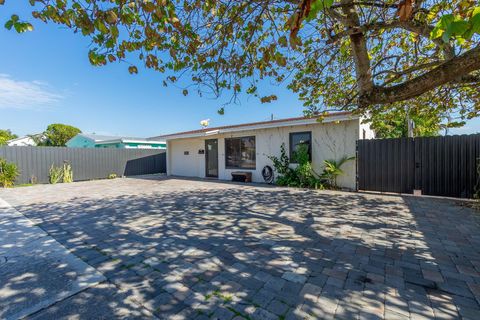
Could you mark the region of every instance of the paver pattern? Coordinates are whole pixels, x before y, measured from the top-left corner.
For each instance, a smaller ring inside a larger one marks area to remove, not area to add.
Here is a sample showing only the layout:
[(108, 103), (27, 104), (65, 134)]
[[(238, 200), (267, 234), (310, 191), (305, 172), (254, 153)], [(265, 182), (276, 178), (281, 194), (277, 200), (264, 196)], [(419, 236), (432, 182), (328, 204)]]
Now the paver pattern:
[[(447, 200), (362, 194), (343, 192), (303, 190), (178, 179), (157, 178), (153, 179), (124, 179), (24, 188), (0, 191), (0, 196), (79, 257), (102, 273), (108, 280), (101, 286), (81, 292), (75, 304), (89, 303), (80, 295), (106, 297), (114, 302), (104, 304), (110, 308), (128, 308), (129, 303), (139, 305), (160, 319), (436, 319), (480, 319), (480, 214)], [(60, 315), (65, 308), (60, 305), (46, 310), (36, 317)], [(82, 307), (61, 314), (82, 313)]]
[(0, 199), (0, 319), (20, 319), (76, 294), (105, 280), (104, 276), (80, 259), (71, 253), (41, 229), (20, 213), (12, 208), (4, 201)]

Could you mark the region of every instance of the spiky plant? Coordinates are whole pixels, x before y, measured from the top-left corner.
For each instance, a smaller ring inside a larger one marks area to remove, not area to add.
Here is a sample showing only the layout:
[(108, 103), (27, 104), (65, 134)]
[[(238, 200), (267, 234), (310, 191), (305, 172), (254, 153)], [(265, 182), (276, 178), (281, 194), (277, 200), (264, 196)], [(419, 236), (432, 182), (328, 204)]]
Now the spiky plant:
[(322, 174), (321, 177), (326, 180), (329, 185), (334, 188), (338, 188), (337, 184), (337, 180), (338, 176), (345, 174), (341, 167), (347, 162), (356, 158), (354, 157), (343, 156), (340, 160), (324, 160), (324, 164), (325, 166)]
[(55, 184), (61, 181), (63, 172), (62, 173), (63, 169), (62, 167), (57, 167), (52, 164), (49, 170), (49, 180), (50, 184)]
[(71, 164), (67, 162), (64, 162), (63, 167), (63, 175), (62, 173), (64, 183), (69, 183), (73, 182), (73, 170)]
[(14, 184), (15, 179), (16, 179), (19, 174), (19, 172), (18, 168), (16, 164), (7, 162), (4, 158), (0, 158), (0, 186), (4, 187), (5, 188), (12, 187)]

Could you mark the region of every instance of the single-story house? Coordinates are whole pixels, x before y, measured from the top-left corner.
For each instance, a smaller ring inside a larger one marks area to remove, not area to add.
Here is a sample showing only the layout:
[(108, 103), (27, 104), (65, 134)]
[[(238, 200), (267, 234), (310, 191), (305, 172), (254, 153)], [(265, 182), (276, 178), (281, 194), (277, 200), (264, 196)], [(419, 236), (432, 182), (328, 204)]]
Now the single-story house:
[[(301, 117), (260, 122), (249, 123), (196, 130), (160, 136), (151, 139), (167, 140), (167, 175), (207, 178), (214, 178), (226, 180), (232, 180), (232, 172), (251, 172), (253, 182), (264, 182), (262, 171), (265, 166), (274, 167), (268, 156), (280, 156), (280, 148), (283, 143), (290, 154), (296, 149), (299, 144), (308, 144), (313, 167), (316, 172), (321, 173), (324, 166), (324, 160), (338, 160), (345, 156), (356, 156), (356, 140), (374, 138), (374, 132), (367, 123), (362, 123), (360, 116), (345, 112), (327, 114), (321, 122), (314, 118)], [(356, 176), (355, 161), (349, 161), (343, 167), (345, 174), (337, 179), (338, 185), (345, 188), (355, 189), (356, 185)]]
[(66, 146), (72, 148), (115, 148), (138, 149), (166, 149), (166, 144), (164, 140), (160, 141), (141, 138), (130, 137), (112, 136), (79, 133), (74, 137), (67, 141)]
[(35, 135), (29, 135), (12, 139), (8, 141), (7, 140), (7, 145), (10, 146), (35, 146), (38, 144), (37, 143), (34, 138), (36, 137), (40, 137), (43, 135), (41, 134), (37, 134)]

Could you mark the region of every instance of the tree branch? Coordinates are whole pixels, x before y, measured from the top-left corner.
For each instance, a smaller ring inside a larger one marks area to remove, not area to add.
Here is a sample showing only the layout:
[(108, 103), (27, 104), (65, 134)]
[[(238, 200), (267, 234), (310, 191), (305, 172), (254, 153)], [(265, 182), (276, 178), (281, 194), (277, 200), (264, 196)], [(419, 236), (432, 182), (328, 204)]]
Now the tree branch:
[(413, 79), (391, 87), (382, 87), (376, 86), (370, 91), (364, 91), (359, 97), (359, 106), (364, 107), (377, 104), (383, 104), (405, 100), (417, 97), (424, 93), (437, 87), (452, 82), (457, 81), (461, 75), (467, 75), (472, 72), (480, 69), (480, 44), (476, 47), (468, 51), (441, 64), (437, 67), (426, 73)]
[[(327, 42), (327, 44), (332, 44), (344, 37), (349, 36), (353, 34), (370, 32), (389, 29), (400, 28), (407, 30), (411, 32), (422, 36), (426, 38), (430, 38), (430, 34), (434, 27), (414, 20), (404, 21), (395, 20), (391, 22), (377, 22), (347, 29), (343, 31), (338, 33), (330, 38)], [(440, 48), (444, 51), (445, 57), (447, 59), (453, 58), (455, 56), (455, 52), (452, 46), (444, 42), (440, 38), (431, 40)]]
[(334, 4), (329, 8), (339, 8), (352, 6), (356, 5), (363, 6), (377, 7), (382, 8), (386, 8), (397, 9), (399, 5), (395, 4), (389, 4), (382, 2), (374, 2), (367, 1), (363, 2), (352, 2), (344, 4), (342, 3), (338, 4)]
[[(364, 92), (371, 91), (374, 87), (370, 65), (370, 59), (368, 55), (367, 42), (363, 32), (351, 34), (350, 37), (352, 50), (354, 61), (355, 59), (356, 75), (359, 91)], [(348, 28), (356, 28), (360, 26), (360, 21), (355, 6), (348, 6), (348, 4), (354, 2), (351, 0), (341, 0), (342, 8), (342, 12), (346, 17)]]

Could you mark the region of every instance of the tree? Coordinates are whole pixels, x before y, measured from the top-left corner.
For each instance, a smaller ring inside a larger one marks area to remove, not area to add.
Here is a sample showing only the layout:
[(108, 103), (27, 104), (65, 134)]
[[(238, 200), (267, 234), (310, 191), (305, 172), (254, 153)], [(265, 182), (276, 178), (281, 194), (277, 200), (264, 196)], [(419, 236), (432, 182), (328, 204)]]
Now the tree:
[(8, 141), (14, 139), (18, 137), (17, 135), (12, 133), (11, 130), (4, 130), (0, 129), (0, 146), (2, 145), (6, 145)]
[(432, 106), (429, 108), (423, 104), (418, 107), (413, 104), (408, 107), (394, 109), (387, 107), (382, 108), (370, 118), (371, 126), (375, 131), (377, 138), (393, 138), (408, 137), (408, 118), (412, 121), (414, 125), (413, 133), (414, 137), (438, 136), (442, 130), (446, 130), (462, 126), (466, 123), (462, 121), (456, 121), (451, 118), (447, 110), (441, 111), (442, 106)]
[[(480, 57), (480, 9), (474, 0), (402, 0), (299, 0), (295, 1), (265, 0), (230, 1), (208, 0), (150, 0), (146, 1), (122, 0), (29, 0), (35, 7), (32, 16), (43, 21), (61, 24), (92, 38), (92, 47), (88, 54), (91, 64), (99, 66), (116, 61), (129, 61), (128, 71), (133, 74), (138, 73), (137, 58), (147, 67), (166, 74), (165, 84), (178, 83), (182, 75), (190, 78), (182, 92), (186, 95), (193, 86), (200, 94), (210, 92), (217, 96), (224, 91), (231, 92), (233, 102), (242, 91), (259, 96), (262, 102), (275, 101), (276, 95), (260, 95), (257, 89), (259, 80), (269, 78), (279, 83), (289, 81), (289, 88), (298, 93), (309, 111), (340, 109), (378, 112), (378, 106), (391, 104), (393, 109), (420, 98), (434, 101), (438, 105), (446, 105), (450, 113), (462, 118), (476, 117), (479, 111)], [(22, 21), (14, 14), (5, 27), (22, 32), (32, 29), (31, 23)]]
[(50, 124), (47, 128), (43, 134), (44, 140), (43, 144), (47, 146), (65, 146), (66, 142), (81, 132), (81, 130), (75, 127), (69, 125), (61, 124)]

